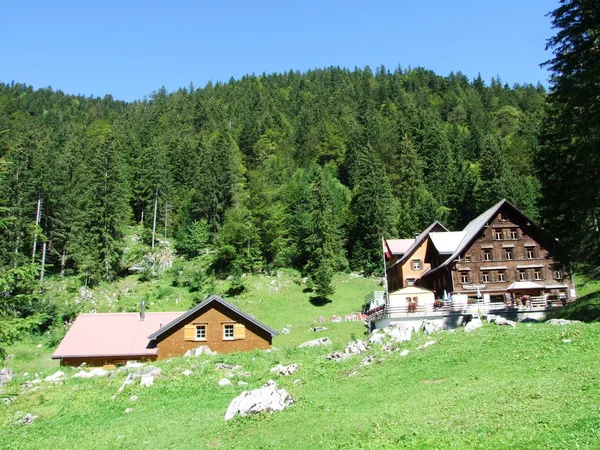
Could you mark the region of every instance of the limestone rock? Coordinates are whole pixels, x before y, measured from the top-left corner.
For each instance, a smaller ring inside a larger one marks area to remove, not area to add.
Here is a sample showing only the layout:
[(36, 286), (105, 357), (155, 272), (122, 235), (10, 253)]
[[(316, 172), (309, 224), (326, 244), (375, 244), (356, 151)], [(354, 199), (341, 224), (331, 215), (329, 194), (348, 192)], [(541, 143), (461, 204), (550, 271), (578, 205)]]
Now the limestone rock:
[(466, 324), (466, 325), (464, 329), (465, 332), (471, 332), (483, 326), (483, 324), (480, 318), (475, 318)]
[(423, 345), (418, 347), (417, 349), (419, 350), (424, 349), (430, 346), (435, 344), (437, 342), (432, 340), (433, 341), (428, 341), (423, 344)]
[(11, 381), (14, 375), (12, 369), (6, 368), (2, 368), (4, 369), (0, 369), (0, 389)]
[(98, 376), (98, 377), (107, 376), (109, 372), (101, 368), (94, 368), (93, 370), (87, 371), (83, 370), (77, 373), (72, 376), (74, 378), (92, 378)]
[(385, 344), (384, 344), (381, 349), (382, 351), (389, 352), (393, 351), (393, 345), (389, 343)]
[(551, 319), (545, 322), (546, 324), (555, 325), (567, 325), (577, 323), (581, 323), (581, 321), (574, 320), (560, 319)]
[(137, 401), (138, 400), (138, 396), (133, 395), (128, 399), (133, 402), (133, 401)]
[(324, 357), (325, 359), (335, 361), (340, 361), (346, 359), (349, 355), (338, 352), (332, 352)]
[(509, 320), (508, 320), (503, 317), (497, 315), (489, 314), (488, 313), (487, 318), (488, 322), (493, 323), (497, 325), (508, 325), (513, 327), (517, 326), (516, 322)]
[(411, 352), (407, 349), (404, 350), (400, 352), (400, 356), (406, 356)]
[(277, 384), (273, 380), (269, 380), (265, 385), (258, 389), (243, 392), (237, 397), (232, 400), (224, 416), (224, 420), (229, 420), (237, 416), (245, 416), (258, 413), (264, 411), (272, 412), (281, 411), (295, 403), (295, 399), (284, 389), (280, 389)]
[(182, 373), (182, 375), (187, 376), (189, 376), (193, 373), (189, 370), (184, 370)]
[(285, 366), (281, 364), (278, 364), (278, 365), (270, 369), (271, 373), (275, 372), (282, 376), (288, 376), (294, 373), (298, 370), (298, 365), (296, 364), (292, 364)]
[(249, 384), (246, 382), (241, 380), (239, 381), (238, 381), (237, 385), (240, 386), (246, 386)]
[(237, 376), (248, 377), (252, 375), (250, 373), (246, 371), (241, 371), (243, 372), (237, 372), (236, 374)]
[(375, 360), (375, 357), (370, 355), (371, 356), (367, 356), (361, 361), (360, 365), (363, 366), (372, 364)]
[(141, 362), (135, 361), (127, 361), (126, 365), (124, 366), (127, 368), (137, 368), (142, 367), (146, 364)]
[(401, 342), (410, 341), (412, 337), (412, 328), (409, 327), (403, 324), (396, 324), (389, 328), (389, 335), (391, 339), (397, 342)]
[(58, 382), (63, 380), (65, 376), (65, 373), (61, 371), (58, 371), (53, 374), (45, 378), (44, 381), (49, 382)]
[(237, 370), (243, 368), (239, 365), (233, 365), (225, 363), (216, 363), (215, 365), (215, 369), (224, 370)]
[(289, 334), (290, 332), (289, 328), (285, 327), (284, 327), (281, 332), (281, 334)]
[(21, 424), (24, 425), (29, 425), (39, 416), (28, 413), (23, 418), (18, 420), (13, 424), (17, 425)]
[(144, 375), (146, 376), (142, 376), (140, 380), (140, 385), (145, 387), (149, 387), (153, 385), (154, 381), (154, 376), (150, 375)]
[(207, 345), (203, 345), (194, 349), (188, 350), (184, 355), (184, 357), (195, 357), (203, 355), (215, 355), (218, 353), (211, 350), (210, 349)]
[(374, 330), (368, 340), (369, 343), (378, 344), (380, 344), (385, 340), (386, 336), (384, 332), (378, 329)]
[(142, 368), (141, 369), (141, 370), (134, 372), (130, 374), (133, 375), (133, 379), (142, 378), (146, 376), (148, 376), (157, 377), (161, 375), (162, 371), (163, 370), (159, 368), (154, 366), (146, 366)]
[(218, 383), (219, 386), (231, 386), (232, 384), (232, 382), (227, 378), (223, 378), (219, 380)]
[(317, 346), (330, 345), (332, 344), (331, 340), (327, 337), (322, 337), (322, 338), (311, 340), (303, 343), (299, 345), (299, 348), (315, 347)]
[(364, 341), (360, 340), (356, 340), (351, 342), (345, 347), (344, 353), (349, 354), (358, 354), (362, 353), (367, 350), (367, 345)]
[(433, 321), (427, 320), (423, 320), (420, 326), (420, 330), (424, 331), (426, 333), (425, 334), (429, 335), (436, 332), (441, 330), (443, 328), (440, 324)]

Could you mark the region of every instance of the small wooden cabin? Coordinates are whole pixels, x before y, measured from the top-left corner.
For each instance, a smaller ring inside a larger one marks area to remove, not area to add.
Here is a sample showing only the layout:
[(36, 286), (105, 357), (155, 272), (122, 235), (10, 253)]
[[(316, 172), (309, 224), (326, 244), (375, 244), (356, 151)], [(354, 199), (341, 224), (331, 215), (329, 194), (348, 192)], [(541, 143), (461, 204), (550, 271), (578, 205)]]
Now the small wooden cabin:
[(204, 345), (219, 353), (226, 353), (271, 348), (272, 338), (277, 332), (248, 314), (216, 295), (212, 295), (198, 305), (184, 313), (178, 312), (80, 314), (51, 358), (61, 360), (61, 365), (77, 366), (84, 363), (91, 366), (114, 365), (125, 364), (128, 360), (149, 361), (184, 355), (187, 351)]

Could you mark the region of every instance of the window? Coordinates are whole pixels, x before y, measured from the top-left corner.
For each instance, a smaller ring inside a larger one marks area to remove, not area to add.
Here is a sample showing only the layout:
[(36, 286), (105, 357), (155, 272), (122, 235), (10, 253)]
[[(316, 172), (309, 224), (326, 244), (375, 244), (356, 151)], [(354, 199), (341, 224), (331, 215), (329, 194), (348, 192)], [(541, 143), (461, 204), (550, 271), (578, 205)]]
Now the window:
[(526, 272), (523, 270), (519, 270), (518, 273), (518, 277), (519, 281), (523, 281), (526, 280)]
[(412, 261), (412, 269), (415, 270), (421, 270), (421, 260), (417, 259), (413, 260)]
[(500, 216), (500, 220), (505, 222), (510, 220), (509, 215), (505, 213), (501, 213)]
[(469, 255), (465, 255), (465, 262), (471, 262), (471, 256)]
[(560, 271), (555, 271), (554, 276), (555, 279), (560, 280), (564, 277), (562, 277), (562, 272)]
[(467, 273), (461, 273), (460, 276), (461, 283), (464, 284), (469, 283), (469, 277)]
[(541, 272), (539, 269), (536, 269), (534, 272), (534, 279), (536, 280), (540, 280), (542, 279)]
[(494, 236), (495, 240), (502, 240), (503, 238), (503, 234), (502, 230), (495, 230), (494, 232)]
[(513, 253), (512, 248), (506, 248), (505, 250), (504, 248), (505, 258), (507, 260), (512, 260), (513, 258)]
[(526, 251), (526, 258), (529, 259), (534, 259), (535, 257), (535, 255), (534, 248), (527, 248)]
[(483, 252), (484, 260), (485, 261), (491, 261), (492, 259), (492, 253), (491, 249), (484, 249), (484, 254)]
[(195, 334), (195, 339), (198, 340), (202, 341), (206, 340), (206, 326), (204, 325), (196, 325)]
[(482, 281), (484, 283), (489, 283), (490, 281), (489, 272), (482, 272), (481, 282)]
[(506, 280), (506, 275), (504, 271), (499, 271), (498, 274), (498, 282), (505, 282)]
[(230, 340), (234, 339), (234, 325), (232, 324), (225, 324), (223, 328), (223, 339), (226, 340)]
[(416, 279), (414, 278), (407, 278), (406, 280), (407, 286), (413, 286), (415, 283)]
[(519, 239), (518, 238), (518, 229), (516, 228), (511, 228), (509, 232), (510, 239), (515, 240)]

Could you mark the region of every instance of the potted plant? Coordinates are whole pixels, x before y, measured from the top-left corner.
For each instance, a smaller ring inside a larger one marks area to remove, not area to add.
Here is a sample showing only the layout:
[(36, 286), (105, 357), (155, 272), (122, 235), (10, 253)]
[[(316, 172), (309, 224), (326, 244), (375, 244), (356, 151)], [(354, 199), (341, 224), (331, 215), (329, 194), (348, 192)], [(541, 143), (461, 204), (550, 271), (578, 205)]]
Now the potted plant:
[(411, 300), (408, 304), (407, 307), (408, 312), (411, 313), (415, 312), (417, 308), (417, 303)]
[(434, 309), (438, 309), (442, 307), (443, 305), (443, 301), (439, 299), (436, 299), (433, 304)]

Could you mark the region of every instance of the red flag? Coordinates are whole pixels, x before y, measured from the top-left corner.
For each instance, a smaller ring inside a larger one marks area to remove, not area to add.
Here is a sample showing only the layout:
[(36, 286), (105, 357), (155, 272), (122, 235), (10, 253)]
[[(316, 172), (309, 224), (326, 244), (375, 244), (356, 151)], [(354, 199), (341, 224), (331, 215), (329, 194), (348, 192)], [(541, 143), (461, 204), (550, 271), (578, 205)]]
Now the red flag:
[(383, 238), (382, 237), (383, 250), (385, 255), (387, 259), (389, 259), (391, 258), (391, 254)]

